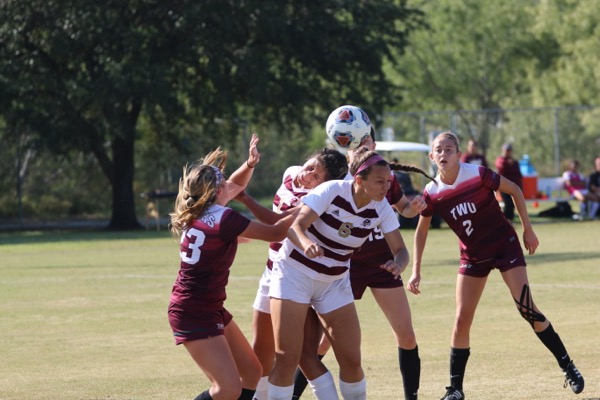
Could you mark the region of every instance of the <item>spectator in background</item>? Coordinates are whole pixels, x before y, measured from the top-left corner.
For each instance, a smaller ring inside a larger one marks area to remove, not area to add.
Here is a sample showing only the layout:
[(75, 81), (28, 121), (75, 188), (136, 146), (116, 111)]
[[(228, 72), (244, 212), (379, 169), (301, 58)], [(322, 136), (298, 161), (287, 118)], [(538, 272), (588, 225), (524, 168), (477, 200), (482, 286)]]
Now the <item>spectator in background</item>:
[(488, 164), (484, 155), (479, 153), (478, 152), (478, 143), (473, 139), (469, 139), (467, 146), (467, 150), (462, 156), (460, 161), (464, 163), (468, 163), (488, 167)]
[[(518, 161), (512, 157), (512, 146), (509, 142), (502, 145), (502, 154), (495, 160), (495, 166), (498, 174), (515, 183), (522, 191), (522, 175)], [(506, 218), (512, 223), (514, 216), (514, 204), (511, 195), (506, 193), (501, 192), (502, 200), (504, 204), (503, 212)]]
[[(588, 189), (590, 193), (594, 194), (600, 198), (600, 157), (597, 157), (594, 162), (595, 169), (593, 173), (589, 175), (588, 184)], [(593, 219), (597, 217), (598, 208), (600, 207), (600, 202), (591, 202), (590, 215)]]
[[(567, 164), (567, 169), (562, 176), (565, 188), (569, 193), (573, 197), (580, 202), (580, 209), (579, 218), (582, 219), (586, 216), (587, 202), (589, 201), (597, 203), (600, 199), (600, 197), (595, 193), (588, 190), (588, 185), (585, 176), (579, 172), (580, 162), (574, 159)], [(587, 215), (589, 217), (593, 217), (591, 207)], [(594, 211), (594, 214), (597, 210), (597, 204)]]

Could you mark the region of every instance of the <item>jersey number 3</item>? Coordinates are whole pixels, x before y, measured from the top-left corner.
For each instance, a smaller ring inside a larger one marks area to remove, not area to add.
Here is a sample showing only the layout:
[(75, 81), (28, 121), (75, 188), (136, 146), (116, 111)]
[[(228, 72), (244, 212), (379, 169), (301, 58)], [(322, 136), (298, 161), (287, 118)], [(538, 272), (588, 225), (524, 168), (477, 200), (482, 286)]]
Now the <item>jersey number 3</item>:
[[(185, 236), (182, 234), (181, 243), (183, 243), (186, 236), (188, 239), (187, 247), (189, 250), (180, 252), (181, 260), (188, 264), (196, 264), (200, 260), (201, 252), (200, 248), (204, 243), (205, 239), (205, 235), (202, 231), (192, 228), (185, 232)], [(194, 241), (192, 244), (192, 239)]]

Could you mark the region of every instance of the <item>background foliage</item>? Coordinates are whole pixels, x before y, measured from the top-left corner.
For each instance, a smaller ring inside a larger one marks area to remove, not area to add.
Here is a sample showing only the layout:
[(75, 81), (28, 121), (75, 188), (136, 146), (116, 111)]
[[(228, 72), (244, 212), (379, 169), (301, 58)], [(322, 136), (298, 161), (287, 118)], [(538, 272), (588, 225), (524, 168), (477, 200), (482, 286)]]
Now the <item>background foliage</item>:
[[(137, 217), (145, 211), (139, 194), (157, 189), (174, 191), (182, 165), (220, 145), (231, 151), (230, 170), (243, 161), (250, 132), (261, 134), (263, 159), (250, 189), (255, 196), (271, 196), (286, 165), (301, 163), (307, 153), (324, 145), (322, 125), (329, 111), (346, 102), (363, 106), (379, 128), (394, 127), (397, 140), (426, 141), (428, 131), (453, 129), (464, 138), (477, 138), (491, 159), (504, 141), (515, 141), (517, 153), (531, 153), (540, 172), (556, 174), (552, 137), (556, 124), (554, 115), (535, 110), (565, 106), (578, 106), (560, 115), (559, 128), (561, 146), (560, 161), (580, 157), (585, 172), (591, 158), (600, 153), (598, 108), (600, 67), (600, 18), (594, 1), (575, 2), (568, 0), (525, 2), (518, 0), (500, 2), (468, 0), (404, 1), (297, 1), (225, 0), (160, 2), (145, 0), (94, 2), (87, 0), (20, 1), (8, 0), (0, 8), (0, 220), (88, 217), (110, 218), (113, 229), (138, 227)], [(508, 111), (533, 108), (530, 114)]]

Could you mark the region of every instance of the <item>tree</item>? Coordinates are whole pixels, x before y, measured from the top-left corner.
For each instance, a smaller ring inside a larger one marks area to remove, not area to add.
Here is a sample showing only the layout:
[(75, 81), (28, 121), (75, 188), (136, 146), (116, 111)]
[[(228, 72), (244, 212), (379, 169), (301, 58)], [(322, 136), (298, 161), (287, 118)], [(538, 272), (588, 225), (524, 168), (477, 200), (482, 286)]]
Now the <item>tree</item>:
[[(403, 87), (403, 102), (397, 106), (419, 110), (481, 110), (515, 106), (518, 101), (528, 102), (529, 96), (526, 76), (527, 67), (533, 58), (532, 52), (541, 46), (530, 33), (528, 26), (534, 15), (533, 3), (514, 0), (500, 2), (471, 0), (441, 0), (434, 2), (424, 2), (422, 7), (429, 29), (415, 32), (405, 55), (399, 62), (400, 68), (390, 72)], [(489, 127), (497, 124), (502, 116), (496, 113), (466, 114), (459, 114), (467, 128), (463, 134), (477, 138), (485, 152), (489, 142)]]
[(213, 123), (216, 118), (227, 121), (243, 118), (257, 124), (268, 122), (305, 127), (317, 120), (323, 121), (327, 112), (343, 102), (366, 104), (373, 110), (382, 110), (385, 103), (399, 99), (399, 92), (383, 73), (382, 63), (394, 53), (402, 53), (408, 35), (419, 23), (420, 13), (407, 7), (405, 2), (328, 0), (316, 3), (307, 1), (219, 0), (162, 2), (153, 0), (110, 0), (103, 2), (88, 0), (6, 0), (0, 7), (0, 93), (3, 115), (9, 128), (22, 127), (37, 134), (38, 144), (58, 153), (77, 149), (95, 157), (112, 187), (112, 211), (110, 229), (128, 229), (140, 227), (135, 214), (134, 177), (134, 152), (141, 117), (159, 116), (167, 128), (162, 134), (165, 141), (186, 124), (202, 127), (200, 135), (220, 137), (222, 141), (231, 140), (238, 130), (233, 128), (228, 132)]

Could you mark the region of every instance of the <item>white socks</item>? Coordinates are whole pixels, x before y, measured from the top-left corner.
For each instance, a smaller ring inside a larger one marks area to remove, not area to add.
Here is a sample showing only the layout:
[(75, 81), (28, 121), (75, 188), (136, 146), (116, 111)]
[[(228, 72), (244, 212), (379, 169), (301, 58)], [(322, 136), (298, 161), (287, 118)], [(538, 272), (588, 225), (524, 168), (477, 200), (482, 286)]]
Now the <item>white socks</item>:
[(337, 400), (339, 399), (333, 377), (329, 371), (317, 378), (311, 381), (309, 380), (310, 387), (311, 387), (315, 396), (319, 400)]
[(339, 384), (341, 393), (344, 400), (366, 400), (366, 381), (364, 377), (361, 381), (353, 383), (349, 383), (345, 382), (340, 379), (340, 383)]
[(268, 385), (268, 400), (290, 400), (293, 395), (294, 385), (286, 387), (275, 386), (269, 382)]
[(254, 395), (253, 400), (268, 400), (268, 376), (265, 376), (261, 377), (257, 385), (257, 387)]

